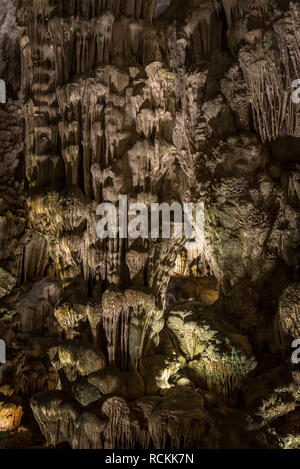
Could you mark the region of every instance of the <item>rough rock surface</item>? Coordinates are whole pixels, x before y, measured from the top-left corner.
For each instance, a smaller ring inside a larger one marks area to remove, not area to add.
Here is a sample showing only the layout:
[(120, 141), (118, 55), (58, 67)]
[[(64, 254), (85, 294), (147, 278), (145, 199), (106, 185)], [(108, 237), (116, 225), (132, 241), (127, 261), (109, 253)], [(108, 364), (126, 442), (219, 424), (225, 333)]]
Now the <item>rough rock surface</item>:
[[(7, 103), (0, 106), (0, 336), (7, 344), (7, 363), (0, 366), (0, 447), (16, 447), (129, 448), (300, 448), (299, 366), (291, 362), (293, 340), (300, 339), (300, 179), (299, 175), (300, 107), (293, 98), (293, 82), (300, 78), (300, 1), (294, 0), (49, 0), (0, 0), (0, 76), (7, 84)], [(100, 240), (97, 236), (97, 207), (100, 202), (118, 203), (119, 195), (128, 195), (130, 203), (204, 203), (205, 219), (203, 239), (191, 245), (186, 239), (123, 239), (119, 232), (114, 239)]]

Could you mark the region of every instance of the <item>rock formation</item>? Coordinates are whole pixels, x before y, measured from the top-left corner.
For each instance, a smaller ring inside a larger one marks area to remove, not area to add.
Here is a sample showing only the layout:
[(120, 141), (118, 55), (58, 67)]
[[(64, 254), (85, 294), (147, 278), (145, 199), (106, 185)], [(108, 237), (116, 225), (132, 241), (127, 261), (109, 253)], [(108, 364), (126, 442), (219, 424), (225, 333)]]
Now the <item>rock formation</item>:
[[(45, 444), (52, 448), (116, 449), (300, 448), (299, 365), (291, 361), (293, 341), (300, 339), (300, 179), (299, 175), (300, 105), (295, 98), (295, 80), (300, 79), (300, 0), (0, 0), (0, 75), (7, 87), (7, 104), (0, 104), (0, 336), (7, 346), (7, 363), (0, 365), (0, 448), (37, 448)], [(204, 206), (204, 227), (202, 239), (192, 242), (185, 237), (124, 239), (119, 229), (114, 238), (100, 239), (97, 235), (97, 205), (111, 201), (121, 214), (120, 195), (127, 195), (130, 204), (195, 203)]]

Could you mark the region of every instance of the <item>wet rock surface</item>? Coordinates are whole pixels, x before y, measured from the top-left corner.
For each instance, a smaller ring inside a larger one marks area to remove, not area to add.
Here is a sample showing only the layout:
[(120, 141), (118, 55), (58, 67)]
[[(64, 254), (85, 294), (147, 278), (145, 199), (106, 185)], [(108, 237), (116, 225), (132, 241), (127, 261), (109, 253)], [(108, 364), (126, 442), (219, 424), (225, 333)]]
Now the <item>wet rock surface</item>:
[[(299, 387), (299, 365), (291, 362), (292, 342), (300, 338), (300, 219), (299, 151), (300, 147), (300, 105), (293, 101), (293, 81), (300, 78), (300, 1), (246, 0), (153, 0), (8, 1), (5, 14), (0, 14), (0, 73), (7, 85), (7, 103), (0, 106), (0, 338), (6, 342), (7, 363), (0, 365), (0, 447), (16, 448), (65, 447), (90, 449), (133, 448), (183, 449), (200, 448), (300, 448)], [(103, 202), (119, 203), (119, 195), (128, 195), (129, 203), (203, 203), (205, 216), (203, 238), (192, 243), (184, 239), (123, 239), (119, 231), (114, 239), (100, 240), (97, 235), (97, 205)]]

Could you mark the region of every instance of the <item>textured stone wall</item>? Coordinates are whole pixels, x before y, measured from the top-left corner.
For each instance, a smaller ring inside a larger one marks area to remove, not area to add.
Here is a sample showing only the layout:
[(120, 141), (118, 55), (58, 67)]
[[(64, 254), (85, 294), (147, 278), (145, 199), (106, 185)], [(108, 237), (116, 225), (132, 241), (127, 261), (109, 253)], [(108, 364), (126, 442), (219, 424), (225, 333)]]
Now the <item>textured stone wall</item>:
[[(8, 86), (8, 103), (0, 107), (0, 220), (1, 240), (0, 273), (0, 337), (6, 341), (8, 361), (0, 370), (0, 429), (13, 431), (3, 446), (37, 448), (45, 440), (50, 447), (95, 448), (272, 448), (300, 446), (297, 415), (299, 372), (290, 362), (291, 344), (299, 332), (299, 131), (300, 105), (292, 101), (292, 82), (300, 77), (299, 44), (300, 3), (268, 0), (175, 0), (171, 1), (139, 0), (21, 0), (0, 15), (0, 73)], [(130, 202), (204, 203), (205, 211), (204, 240), (191, 246), (186, 239), (123, 239), (120, 234), (114, 239), (100, 240), (96, 233), (98, 203), (118, 203), (119, 195), (127, 195)]]

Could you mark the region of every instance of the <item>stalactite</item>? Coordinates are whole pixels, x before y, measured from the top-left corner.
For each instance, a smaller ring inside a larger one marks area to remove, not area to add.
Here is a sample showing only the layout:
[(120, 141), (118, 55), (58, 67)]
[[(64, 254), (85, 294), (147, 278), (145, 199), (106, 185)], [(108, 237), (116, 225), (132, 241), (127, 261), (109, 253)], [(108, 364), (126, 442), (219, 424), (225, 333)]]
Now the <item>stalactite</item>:
[(111, 12), (107, 11), (100, 16), (89, 21), (78, 19), (75, 22), (68, 19), (54, 18), (50, 23), (49, 27), (53, 41), (55, 50), (55, 57), (57, 73), (57, 84), (65, 83), (71, 79), (73, 73), (82, 74), (99, 65), (108, 60), (109, 56), (109, 52), (115, 18)]
[[(214, 448), (218, 448), (219, 435), (211, 419), (206, 411), (203, 407), (201, 400), (201, 395), (188, 391), (183, 391), (173, 389), (162, 402), (155, 407), (149, 418), (149, 431), (155, 448), (164, 449), (171, 449), (175, 450), (184, 447), (189, 448), (193, 448), (194, 442), (197, 441), (199, 447)], [(172, 400), (177, 396), (177, 404)]]
[(76, 428), (77, 430), (76, 421), (79, 415), (76, 407), (66, 401), (62, 393), (55, 391), (48, 394), (48, 401), (43, 401), (43, 395), (39, 394), (32, 400), (31, 405), (35, 413), (37, 419), (46, 437), (47, 444), (54, 447), (61, 442), (69, 441), (74, 448), (78, 447), (78, 440), (76, 437)]
[(229, 25), (229, 27), (234, 23), (239, 21), (243, 16), (248, 2), (245, 0), (222, 0), (223, 6), (225, 10), (227, 21)]
[(102, 411), (108, 418), (109, 422), (105, 430), (104, 434), (107, 442), (105, 448), (108, 449), (113, 449), (117, 448), (122, 449), (131, 449), (136, 447), (140, 443), (140, 439), (145, 444), (145, 432), (142, 431), (136, 418), (131, 412), (129, 407), (125, 400), (118, 397), (114, 397), (106, 400), (102, 407)]
[[(0, 160), (0, 174), (8, 178), (3, 160), (12, 161), (12, 189), (0, 184), (1, 274), (5, 307), (0, 312), (0, 328), (13, 354), (14, 390), (25, 399), (37, 391), (45, 391), (31, 400), (34, 415), (50, 447), (66, 442), (73, 448), (148, 448), (167, 449), (218, 448), (227, 438), (227, 420), (247, 413), (247, 381), (255, 380), (265, 365), (277, 360), (269, 350), (274, 331), (278, 336), (275, 352), (297, 333), (297, 293), (288, 308), (278, 312), (274, 327), (267, 323), (278, 297), (268, 291), (281, 289), (298, 268), (297, 258), (291, 260), (298, 238), (296, 207), (299, 192), (293, 148), (289, 148), (287, 169), (274, 150), (258, 141), (278, 140), (281, 135), (298, 136), (299, 109), (290, 102), (291, 82), (299, 72), (299, 10), (296, 2), (284, 9), (281, 2), (234, 0), (181, 1), (129, 0), (24, 0), (19, 7), (19, 26), (22, 63), (22, 95), (25, 121), (25, 160), (29, 194), (13, 182), (22, 178), (22, 148), (16, 158), (7, 158), (11, 145), (0, 109), (0, 135), (7, 152)], [(179, 239), (121, 239), (119, 232), (115, 238), (99, 240), (96, 229), (98, 204), (109, 201), (118, 207), (119, 196), (127, 194), (129, 203), (141, 202), (150, 210), (151, 203), (205, 203), (206, 221), (200, 243), (188, 243), (184, 236)], [(13, 277), (8, 289), (4, 282), (12, 273), (18, 277), (18, 285)], [(258, 438), (271, 436), (260, 424)], [(156, 6), (169, 9), (160, 17)], [(23, 359), (24, 339), (30, 341)], [(259, 368), (253, 352), (259, 351)], [(175, 304), (168, 303), (170, 294)]]
[(24, 246), (23, 265), (23, 277), (25, 283), (35, 278), (42, 277), (49, 262), (49, 255), (47, 243), (46, 239), (42, 236), (37, 234), (32, 236), (29, 242), (25, 242)]
[[(106, 334), (107, 344), (107, 348), (109, 365), (114, 365), (116, 361), (117, 346), (119, 326), (119, 321), (124, 307), (122, 295), (117, 293), (111, 292), (105, 293), (102, 298), (103, 314), (103, 324), (104, 330)], [(124, 345), (124, 339), (123, 342)]]

